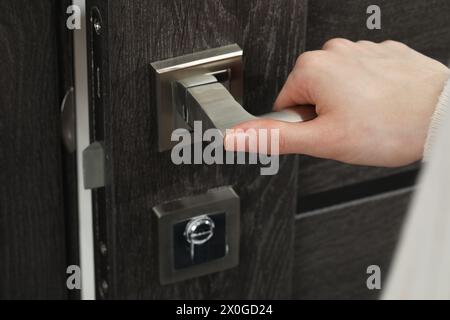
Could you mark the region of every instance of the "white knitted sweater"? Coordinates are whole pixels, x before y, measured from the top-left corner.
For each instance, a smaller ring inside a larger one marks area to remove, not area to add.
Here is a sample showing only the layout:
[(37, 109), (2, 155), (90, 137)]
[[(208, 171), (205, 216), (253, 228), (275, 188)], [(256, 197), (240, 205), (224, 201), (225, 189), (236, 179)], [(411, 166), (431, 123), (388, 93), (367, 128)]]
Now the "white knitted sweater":
[(421, 174), (420, 182), (413, 201), (394, 260), (388, 282), (383, 295), (384, 299), (450, 299), (450, 81), (449, 79), (441, 96), (431, 123), (424, 156), (426, 161), (426, 165)]
[(424, 161), (427, 162), (430, 160), (431, 153), (434, 146), (436, 142), (437, 136), (440, 129), (442, 127), (446, 117), (449, 112), (450, 106), (450, 78), (446, 84), (442, 94), (441, 95), (437, 106), (432, 119), (428, 135), (428, 138), (425, 147), (424, 157)]

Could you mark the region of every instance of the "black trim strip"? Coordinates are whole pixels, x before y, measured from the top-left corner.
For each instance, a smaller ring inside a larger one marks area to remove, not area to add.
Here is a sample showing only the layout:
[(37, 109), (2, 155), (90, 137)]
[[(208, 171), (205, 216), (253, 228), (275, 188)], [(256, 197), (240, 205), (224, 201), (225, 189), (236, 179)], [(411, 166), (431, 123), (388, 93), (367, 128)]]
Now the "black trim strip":
[(307, 212), (324, 208), (335, 205), (341, 204), (355, 200), (364, 198), (388, 192), (410, 187), (415, 185), (418, 176), (419, 170), (413, 170), (402, 173), (386, 177), (360, 183), (315, 194), (299, 197), (297, 210), (298, 214), (306, 213)]

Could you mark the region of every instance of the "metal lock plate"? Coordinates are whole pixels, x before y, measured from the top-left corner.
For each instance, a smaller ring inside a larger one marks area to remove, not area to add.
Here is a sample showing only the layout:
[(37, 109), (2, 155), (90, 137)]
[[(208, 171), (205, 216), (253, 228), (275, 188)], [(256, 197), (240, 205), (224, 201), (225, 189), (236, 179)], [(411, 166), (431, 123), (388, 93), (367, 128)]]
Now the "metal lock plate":
[(171, 141), (172, 132), (176, 129), (181, 128), (187, 128), (185, 119), (181, 117), (175, 106), (176, 92), (177, 82), (184, 79), (207, 74), (218, 75), (219, 79), (225, 76), (223, 83), (237, 102), (242, 104), (243, 96), (243, 70), (242, 63), (243, 51), (238, 45), (234, 44), (228, 46), (212, 49), (191, 54), (153, 63), (151, 64), (153, 80), (156, 87), (156, 102), (158, 114), (158, 128), (159, 150), (161, 152), (171, 149), (176, 143)]
[(153, 208), (157, 221), (160, 279), (161, 284), (168, 284), (217, 272), (229, 269), (238, 265), (239, 259), (240, 224), (240, 202), (239, 198), (230, 186), (212, 190), (207, 193), (170, 202)]

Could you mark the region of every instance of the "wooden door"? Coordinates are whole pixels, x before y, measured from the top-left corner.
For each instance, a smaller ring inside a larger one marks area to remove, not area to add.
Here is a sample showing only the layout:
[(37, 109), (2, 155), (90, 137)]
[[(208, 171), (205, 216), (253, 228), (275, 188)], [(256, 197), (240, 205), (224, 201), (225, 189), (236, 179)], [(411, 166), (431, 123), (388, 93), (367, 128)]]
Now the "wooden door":
[[(101, 108), (95, 107), (92, 116), (95, 120), (93, 140), (103, 140), (106, 149), (109, 185), (96, 196), (97, 253), (96, 266), (98, 297), (103, 298), (374, 298), (380, 293), (368, 291), (364, 282), (367, 263), (378, 264), (387, 272), (420, 164), (393, 170), (352, 166), (306, 157), (283, 157), (279, 175), (272, 177), (260, 177), (257, 168), (249, 166), (173, 166), (168, 152), (159, 153), (157, 149), (157, 125), (155, 92), (150, 82), (149, 64), (155, 61), (237, 42), (244, 49), (245, 105), (249, 111), (257, 114), (269, 111), (276, 96), (298, 56), (305, 49), (319, 49), (326, 40), (339, 36), (356, 40), (365, 39), (377, 41), (392, 39), (403, 41), (415, 48), (442, 61), (448, 60), (449, 46), (443, 39), (449, 32), (447, 2), (443, 0), (424, 1), (380, 1), (384, 22), (382, 31), (369, 31), (366, 26), (368, 1), (312, 1), (300, 0), (280, 1), (258, 0), (237, 2), (228, 0), (198, 1), (90, 0), (87, 7), (99, 9), (102, 22), (100, 41), (90, 48), (101, 52), (102, 84)], [(152, 207), (170, 200), (203, 193), (211, 188), (232, 185), (240, 196), (242, 205), (241, 258), (239, 266), (234, 269), (167, 286), (159, 285), (158, 273), (155, 222), (152, 218)], [(382, 238), (367, 246), (367, 252), (358, 251), (352, 261), (352, 242), (370, 243), (372, 234), (382, 234)], [(340, 247), (334, 252), (334, 243), (340, 238)], [(401, 25), (395, 24), (399, 15), (403, 18)], [(338, 257), (331, 253), (342, 252)], [(406, 10), (413, 14), (402, 14)]]
[(61, 146), (61, 132), (60, 105), (71, 80), (70, 48), (66, 47), (70, 42), (70, 34), (66, 31), (64, 17), (66, 1), (40, 0), (5, 0), (0, 3), (0, 200), (0, 299), (66, 299), (68, 295), (66, 284), (66, 269), (69, 264), (76, 264), (77, 250), (68, 244), (76, 246), (76, 240), (71, 239), (73, 223), (76, 219), (70, 213), (76, 212), (76, 202), (64, 202), (64, 194), (74, 196), (65, 186), (74, 185), (63, 174), (63, 165), (67, 164), (65, 172), (72, 174), (73, 156), (64, 152)]
[[(279, 175), (262, 177), (258, 166), (240, 166), (173, 165), (169, 152), (158, 152), (156, 93), (151, 82), (150, 63), (160, 60), (235, 43), (244, 49), (244, 107), (254, 115), (268, 112), (299, 54), (305, 50), (319, 49), (325, 41), (334, 37), (380, 41), (390, 39), (402, 41), (420, 51), (445, 63), (449, 62), (450, 7), (447, 0), (420, 0), (378, 1), (382, 14), (382, 30), (366, 29), (366, 10), (372, 1), (330, 0), (244, 0), (87, 0), (88, 28), (88, 56), (101, 71), (89, 69), (91, 141), (102, 141), (105, 148), (107, 186), (94, 192), (95, 259), (97, 298), (102, 299), (184, 299), (314, 299), (377, 298), (380, 291), (369, 291), (365, 285), (368, 265), (379, 265), (385, 278), (414, 187), (420, 164), (392, 170), (344, 165), (333, 161), (291, 156), (281, 158)], [(76, 157), (62, 148), (60, 106), (64, 94), (73, 84), (71, 33), (65, 28), (66, 10), (71, 0), (4, 0), (0, 5), (0, 148), (0, 298), (78, 298), (66, 290), (66, 267), (78, 263)], [(240, 262), (237, 268), (169, 285), (160, 285), (158, 265), (157, 230), (152, 208), (164, 202), (199, 194), (220, 186), (233, 186), (241, 201)], [(88, 17), (98, 11), (100, 24), (95, 31)]]
[[(280, 173), (273, 177), (263, 177), (256, 166), (174, 166), (170, 158), (170, 152), (158, 153), (157, 120), (154, 88), (150, 85), (150, 63), (156, 61), (210, 48), (236, 43), (245, 50), (245, 104), (251, 112), (260, 113), (269, 111), (276, 96), (305, 43), (306, 0), (292, 0), (280, 2), (268, 0), (239, 1), (123, 0), (106, 1), (88, 0), (88, 8), (98, 7), (102, 19), (103, 103), (103, 114), (94, 116), (105, 121), (99, 127), (104, 128), (95, 139), (103, 137), (107, 156), (107, 173), (111, 183), (106, 187), (104, 196), (97, 197), (98, 239), (106, 244), (108, 253), (97, 258), (97, 281), (99, 298), (290, 298), (294, 234), (293, 221), (296, 209), (297, 167), (295, 157), (285, 157), (281, 160)], [(212, 188), (232, 185), (241, 199), (241, 253), (239, 267), (230, 270), (168, 286), (160, 286), (157, 266), (156, 235), (152, 218), (152, 206), (175, 199), (203, 193)]]

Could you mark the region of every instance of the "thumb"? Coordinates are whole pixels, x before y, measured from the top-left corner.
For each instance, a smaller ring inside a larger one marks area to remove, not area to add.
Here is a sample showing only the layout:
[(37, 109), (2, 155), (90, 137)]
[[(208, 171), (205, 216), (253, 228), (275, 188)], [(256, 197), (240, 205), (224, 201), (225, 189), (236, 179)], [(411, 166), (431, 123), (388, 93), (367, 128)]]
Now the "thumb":
[[(254, 120), (240, 124), (227, 132), (224, 143), (226, 151), (264, 153), (266, 149), (268, 153), (291, 154), (302, 154), (319, 157), (324, 155), (324, 150), (323, 146), (326, 141), (327, 122), (325, 117), (319, 117), (311, 121), (299, 123), (291, 123), (267, 119), (260, 119)], [(274, 150), (274, 143), (278, 145), (278, 150)], [(256, 135), (256, 140), (252, 138)], [(272, 148), (267, 148), (268, 144)], [(246, 143), (238, 143), (244, 141)], [(279, 141), (273, 141), (274, 139)]]

